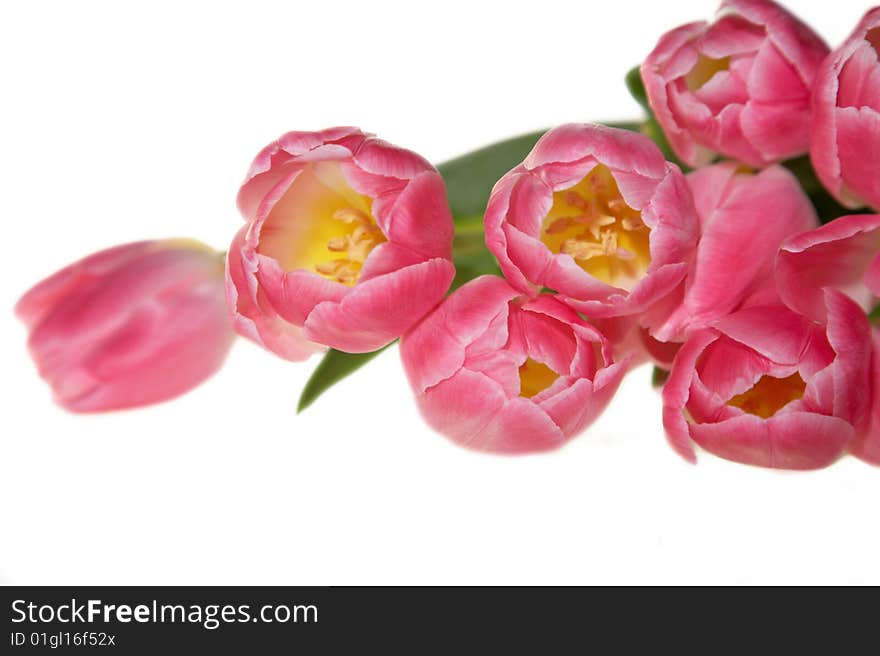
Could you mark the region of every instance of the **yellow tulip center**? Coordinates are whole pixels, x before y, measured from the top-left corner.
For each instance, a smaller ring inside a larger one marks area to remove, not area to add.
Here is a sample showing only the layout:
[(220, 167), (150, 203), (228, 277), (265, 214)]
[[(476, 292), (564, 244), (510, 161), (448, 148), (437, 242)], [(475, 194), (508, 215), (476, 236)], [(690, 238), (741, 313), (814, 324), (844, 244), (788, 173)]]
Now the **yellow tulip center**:
[(559, 376), (555, 371), (545, 364), (528, 357), (522, 366), (519, 367), (520, 384), (520, 395), (527, 398), (533, 397), (551, 386)]
[(623, 200), (614, 177), (605, 165), (597, 165), (582, 180), (572, 187), (554, 193), (552, 206), (543, 222), (541, 240), (552, 252), (568, 254), (589, 274), (609, 284), (629, 290), (643, 277), (650, 263), (650, 229), (643, 223), (640, 212), (632, 208)]
[(743, 393), (733, 397), (726, 404), (739, 408), (746, 412), (766, 419), (773, 416), (778, 411), (789, 403), (803, 397), (807, 385), (797, 372), (785, 378), (778, 378), (766, 375), (761, 377), (755, 385)]
[(686, 84), (689, 91), (693, 92), (701, 88), (712, 79), (716, 73), (728, 70), (730, 61), (730, 57), (715, 59), (700, 54), (696, 63), (693, 68), (689, 71), (685, 77)]
[(270, 213), (261, 230), (259, 252), (277, 260), (286, 271), (305, 269), (349, 286), (356, 285), (366, 258), (375, 247), (386, 240), (371, 212), (372, 199), (356, 192), (345, 179), (337, 162), (317, 162), (302, 170)]

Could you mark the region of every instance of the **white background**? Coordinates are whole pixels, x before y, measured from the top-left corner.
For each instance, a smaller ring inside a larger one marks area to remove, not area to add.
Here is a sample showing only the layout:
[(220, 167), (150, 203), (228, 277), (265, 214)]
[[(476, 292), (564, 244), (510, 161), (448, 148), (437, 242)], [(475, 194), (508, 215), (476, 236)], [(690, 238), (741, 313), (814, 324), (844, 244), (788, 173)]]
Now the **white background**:
[[(880, 583), (880, 471), (851, 458), (817, 473), (782, 473), (735, 465), (703, 454), (697, 467), (684, 463), (664, 444), (658, 396), (649, 388), (649, 369), (635, 370), (601, 420), (562, 451), (543, 456), (502, 458), (462, 451), (425, 427), (415, 409), (394, 349), (297, 416), (294, 402), (316, 361), (290, 365), (243, 341), (235, 346), (222, 373), (180, 400), (143, 410), (96, 416), (71, 416), (52, 405), (25, 352), (25, 330), (12, 316), (13, 303), (28, 286), (66, 263), (99, 248), (147, 237), (194, 236), (222, 249), (240, 224), (233, 198), (251, 159), (260, 148), (286, 130), (354, 123), (438, 162), (494, 140), (559, 122), (638, 117), (621, 80), (668, 28), (712, 14), (714, 1), (356, 3), (326, 2), (167, 3), (61, 2), (4, 3), (0, 12), (0, 214), (6, 227), (0, 267), (0, 408), (0, 581), (10, 583), (135, 584)], [(791, 3), (834, 44), (843, 38), (868, 7), (861, 1)]]

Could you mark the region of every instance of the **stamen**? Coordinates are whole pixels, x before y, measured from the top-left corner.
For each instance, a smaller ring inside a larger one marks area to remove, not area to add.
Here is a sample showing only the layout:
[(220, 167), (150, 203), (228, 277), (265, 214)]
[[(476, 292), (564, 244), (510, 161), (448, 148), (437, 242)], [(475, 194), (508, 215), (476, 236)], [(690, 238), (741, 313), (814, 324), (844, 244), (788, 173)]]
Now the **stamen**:
[(589, 274), (609, 283), (629, 290), (644, 276), (650, 264), (650, 229), (643, 222), (639, 211), (628, 205), (619, 190), (611, 171), (603, 165), (597, 165), (575, 186), (555, 193), (553, 206), (544, 221), (541, 239), (552, 252), (570, 255)]
[(629, 231), (633, 231), (641, 229), (647, 227), (640, 218), (630, 217), (625, 217), (621, 219), (621, 225), (625, 230)]
[(600, 229), (612, 225), (616, 222), (615, 217), (607, 216), (601, 216), (590, 225), (589, 230), (594, 239), (600, 239)]
[(597, 243), (583, 240), (569, 239), (562, 243), (561, 252), (570, 255), (576, 260), (588, 260), (598, 256), (605, 255), (605, 251), (602, 245)]
[(348, 224), (353, 223), (370, 223), (370, 217), (362, 211), (358, 209), (349, 207), (347, 208), (340, 209), (334, 212), (333, 217), (334, 219)]
[(589, 206), (587, 202), (581, 195), (574, 191), (568, 191), (565, 196), (566, 202), (570, 205), (579, 209), (583, 210), (587, 210)]
[(335, 252), (345, 251), (348, 247), (349, 239), (345, 237), (337, 237), (328, 241), (327, 246), (328, 250)]
[(369, 214), (357, 208), (347, 207), (334, 211), (332, 218), (353, 227), (349, 234), (330, 238), (325, 246), (330, 253), (343, 253), (343, 257), (316, 264), (315, 269), (318, 273), (343, 284), (352, 285), (357, 282), (363, 265), (372, 249), (386, 239)]
[(574, 221), (574, 217), (564, 217), (554, 221), (546, 228), (545, 232), (548, 234), (558, 234), (566, 231), (571, 226)]

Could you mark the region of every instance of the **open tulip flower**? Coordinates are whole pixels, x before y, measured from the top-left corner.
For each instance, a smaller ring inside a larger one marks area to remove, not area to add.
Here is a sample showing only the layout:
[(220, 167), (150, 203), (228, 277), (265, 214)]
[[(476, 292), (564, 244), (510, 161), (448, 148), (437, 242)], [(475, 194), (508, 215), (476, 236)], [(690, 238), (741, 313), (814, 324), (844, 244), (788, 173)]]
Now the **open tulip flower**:
[(545, 287), (557, 292), (573, 307), (591, 317), (611, 317), (644, 313), (646, 317), (683, 283), (688, 261), (696, 246), (699, 228), (690, 191), (679, 167), (666, 161), (658, 147), (647, 137), (628, 131), (587, 124), (569, 124), (551, 130), (539, 140), (524, 162), (505, 175), (493, 188), (485, 218), (486, 241), (510, 283), (522, 292), (533, 293)]
[(30, 331), (28, 347), (42, 377), (49, 383), (59, 404), (73, 412), (107, 411), (149, 404), (173, 398), (198, 385), (220, 368), (235, 337), (224, 300), (223, 255), (193, 240), (164, 240), (132, 243), (98, 252), (57, 272), (28, 291), (17, 304), (16, 312)]
[(239, 194), (239, 207), (247, 222), (231, 244), (228, 268), (229, 300), (239, 332), (287, 359), (300, 360), (326, 345), (347, 352), (375, 351), (397, 338), (436, 305), (447, 291), (455, 272), (451, 259), (453, 228), (442, 178), (433, 166), (414, 153), (385, 143), (354, 128), (334, 128), (319, 132), (290, 132), (263, 150), (254, 161)]
[(813, 91), (813, 113), (811, 131), (811, 158), (817, 174), (825, 187), (845, 206), (856, 208), (868, 205), (880, 210), (880, 179), (876, 174), (875, 162), (880, 151), (880, 63), (877, 58), (880, 45), (880, 6), (868, 12), (849, 38), (826, 58), (820, 68)]
[(420, 409), (429, 425), (461, 446), (480, 450), (510, 453), (541, 451), (559, 447), (590, 424), (608, 404), (626, 371), (626, 362), (613, 362), (609, 340), (553, 295), (524, 296), (499, 277), (485, 276), (473, 280), (456, 291), (401, 341), (401, 358)]
[(850, 211), (868, 205), (880, 210), (880, 7), (868, 12), (848, 39), (833, 51), (799, 18), (771, 0), (724, 0), (712, 22), (690, 22), (663, 35), (646, 60), (627, 74), (627, 87), (645, 111), (642, 121), (604, 125), (575, 122), (493, 144), (438, 165), (354, 127), (289, 132), (259, 152), (238, 192), (239, 223), (225, 257), (189, 241), (143, 242), (101, 252), (67, 268), (28, 292), (16, 309), (30, 330), (29, 350), (60, 404), (73, 411), (109, 410), (161, 401), (190, 389), (219, 368), (236, 332), (289, 362), (324, 353), (299, 398), (298, 412), (398, 338), (401, 360), (418, 408), (428, 425), (460, 446), (493, 453), (522, 454), (557, 449), (586, 429), (610, 403), (627, 371), (652, 362), (652, 386), (662, 389), (663, 411), (655, 419), (677, 453), (695, 463), (697, 446), (726, 459), (762, 467), (805, 470), (828, 466), (846, 453), (880, 466), (880, 214)]
[(672, 147), (680, 159), (692, 167), (707, 164), (718, 154), (760, 167), (805, 153), (809, 147), (810, 97), (813, 80), (828, 48), (819, 36), (785, 9), (770, 0), (724, 0), (713, 23), (694, 22), (675, 29), (664, 35), (640, 68), (650, 104)]
[(692, 442), (719, 456), (742, 463), (785, 469), (811, 469), (827, 466), (841, 456), (852, 442), (861, 438), (869, 428), (872, 347), (870, 329), (864, 312), (850, 299), (836, 290), (828, 289), (823, 293), (826, 310), (826, 322), (818, 323), (783, 306), (749, 307), (716, 321), (713, 327), (693, 334), (678, 353), (663, 391), (664, 423), (670, 443), (684, 458), (695, 460)]

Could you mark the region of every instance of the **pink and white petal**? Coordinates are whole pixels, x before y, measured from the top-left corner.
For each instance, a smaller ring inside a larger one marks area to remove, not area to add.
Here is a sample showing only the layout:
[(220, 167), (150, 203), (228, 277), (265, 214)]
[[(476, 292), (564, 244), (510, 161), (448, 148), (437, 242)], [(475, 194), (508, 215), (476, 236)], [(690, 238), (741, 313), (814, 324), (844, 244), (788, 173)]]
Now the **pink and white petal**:
[(765, 102), (769, 104), (796, 102), (800, 103), (809, 101), (810, 89), (800, 77), (798, 72), (790, 61), (781, 54), (773, 42), (769, 40), (765, 40), (758, 49), (757, 53), (753, 61), (748, 79), (748, 94), (751, 99), (759, 103)]
[(507, 401), (502, 410), (477, 434), (468, 441), (461, 444), (466, 447), (496, 453), (513, 454), (523, 454), (547, 451), (561, 447), (569, 439), (538, 405), (522, 397), (516, 397)]
[(840, 107), (853, 107), (858, 108), (866, 105), (880, 112), (880, 66), (878, 66), (878, 54), (868, 42), (864, 41), (855, 50), (842, 66), (839, 75), (839, 91), (836, 104)]
[(694, 334), (684, 344), (675, 357), (669, 377), (663, 388), (662, 394), (663, 402), (663, 423), (667, 438), (673, 449), (687, 461), (696, 463), (696, 455), (692, 445), (688, 422), (685, 416), (685, 410), (689, 397), (693, 378), (696, 373), (696, 364), (699, 357), (706, 347), (718, 338), (718, 334), (710, 330), (703, 330)]
[(865, 313), (853, 301), (843, 294), (833, 289), (825, 289), (825, 301), (827, 309), (827, 324), (826, 331), (828, 342), (837, 355), (833, 366), (835, 389), (833, 415), (842, 417), (860, 429), (868, 418), (870, 399), (864, 390), (871, 390), (870, 371), (872, 353), (871, 328)]
[(566, 389), (540, 402), (540, 406), (568, 438), (574, 437), (586, 428), (604, 411), (616, 392), (627, 370), (626, 363), (617, 363), (601, 370), (602, 376), (594, 381), (584, 378), (576, 380)]
[(845, 186), (845, 190), (858, 197), (873, 208), (880, 209), (880, 180), (871, 166), (865, 166), (865, 162), (874, 162), (880, 160), (880, 113), (870, 107), (854, 108), (849, 107), (836, 110), (837, 145), (842, 177)]
[(283, 271), (277, 261), (272, 258), (257, 254), (259, 264), (256, 276), (260, 288), (276, 313), (285, 320), (298, 326), (303, 326), (308, 316), (318, 304), (327, 301), (340, 302), (350, 289), (341, 283), (327, 279), (313, 272), (302, 269)]
[(880, 330), (874, 329), (873, 334), (873, 350), (871, 380), (871, 411), (870, 420), (867, 428), (859, 433), (850, 445), (850, 452), (862, 460), (871, 464), (880, 465)]
[(642, 176), (657, 179), (662, 178), (666, 170), (666, 162), (656, 145), (644, 135), (629, 131), (595, 124), (576, 124), (572, 123), (554, 128), (540, 138), (524, 163), (527, 169), (543, 168), (542, 177), (551, 182), (553, 164), (575, 162), (591, 157), (613, 170), (632, 171)]
[(569, 324), (564, 323), (545, 315), (520, 309), (518, 318), (527, 346), (527, 351), (530, 357), (546, 364), (555, 371), (563, 375), (568, 374), (577, 349), (576, 341)]
[[(725, 401), (749, 389), (765, 374), (775, 374), (774, 369), (777, 365), (744, 344), (722, 336), (705, 349), (698, 368), (699, 378), (706, 387)], [(784, 377), (791, 374), (796, 365), (791, 362), (785, 374), (777, 377)]]
[(402, 335), (439, 303), (455, 275), (454, 265), (448, 260), (436, 258), (357, 284), (338, 302), (329, 301), (319, 304), (309, 315), (304, 325), (304, 333), (309, 339), (343, 351), (357, 353), (377, 350)]
[(323, 350), (323, 346), (308, 341), (303, 335), (302, 328), (286, 321), (277, 315), (268, 301), (260, 297), (263, 293), (258, 287), (256, 280), (257, 267), (254, 260), (245, 257), (247, 227), (243, 227), (235, 236), (228, 252), (226, 272), (226, 288), (227, 304), (233, 317), (235, 331), (283, 358), (293, 361), (300, 361), (309, 357), (312, 353)]
[(537, 405), (520, 397), (509, 400), (500, 386), (486, 375), (462, 369), (449, 378), (430, 388), (416, 398), (421, 413), (431, 427), (461, 446), (477, 450), (501, 453), (520, 453), (552, 449), (564, 443), (565, 437), (559, 429)]
[(791, 158), (806, 153), (809, 148), (809, 99), (787, 102), (761, 102), (754, 100), (747, 103), (740, 114), (739, 121), (743, 137), (755, 151), (759, 152), (765, 164)]
[(400, 244), (413, 251), (420, 253), (426, 258), (439, 257), (450, 259), (454, 233), (453, 222), (447, 201), (445, 187), (442, 177), (435, 171), (431, 170), (415, 175), (399, 195), (394, 196), (393, 204), (380, 205), (377, 198), (372, 207), (378, 224), (389, 241)]
[(804, 470), (816, 469), (828, 466), (840, 457), (853, 435), (853, 426), (840, 418), (805, 412), (782, 412), (766, 420), (753, 415), (746, 414), (717, 423), (691, 425), (691, 438), (706, 450), (723, 458), (741, 463), (781, 469)]
[(822, 288), (830, 286), (843, 290), (867, 310), (871, 300), (864, 284), (869, 277), (868, 273), (880, 252), (880, 215), (848, 215), (830, 222), (816, 229), (790, 238), (783, 243), (776, 261), (776, 276), (780, 296), (788, 306), (819, 321), (824, 320), (825, 310)]
[(725, 162), (719, 164), (702, 167), (687, 174), (686, 179), (693, 196), (695, 208), (703, 232), (711, 221), (717, 208), (721, 205), (728, 194), (737, 173), (737, 162)]
[(810, 329), (811, 323), (804, 317), (782, 306), (770, 307), (752, 307), (740, 310), (715, 321), (713, 327), (730, 338), (749, 347), (770, 360), (779, 364), (794, 364), (798, 362), (812, 334)]

